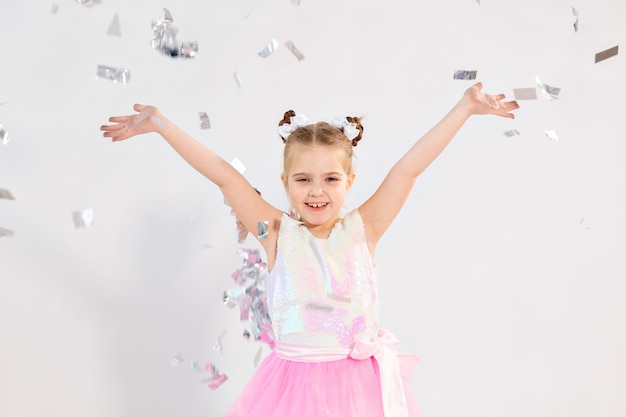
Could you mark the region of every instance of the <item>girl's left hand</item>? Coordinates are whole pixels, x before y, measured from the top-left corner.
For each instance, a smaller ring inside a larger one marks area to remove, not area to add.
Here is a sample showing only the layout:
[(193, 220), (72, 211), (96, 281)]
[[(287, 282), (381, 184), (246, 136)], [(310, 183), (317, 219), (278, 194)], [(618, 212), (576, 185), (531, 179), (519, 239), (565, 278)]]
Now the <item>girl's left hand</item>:
[(469, 108), (470, 114), (491, 114), (509, 118), (515, 118), (514, 114), (510, 112), (519, 108), (517, 101), (502, 101), (506, 96), (503, 94), (492, 95), (484, 93), (481, 90), (483, 86), (480, 81), (465, 91), (462, 101), (465, 101)]

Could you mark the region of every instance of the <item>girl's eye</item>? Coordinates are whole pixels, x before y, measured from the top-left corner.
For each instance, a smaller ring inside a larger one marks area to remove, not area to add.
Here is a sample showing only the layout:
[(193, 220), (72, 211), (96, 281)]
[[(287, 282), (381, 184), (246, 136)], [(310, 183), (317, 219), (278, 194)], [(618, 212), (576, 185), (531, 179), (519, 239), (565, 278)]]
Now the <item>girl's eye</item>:
[(327, 177), (327, 181), (331, 182), (339, 180), (338, 179), (333, 177), (329, 177), (328, 179)]
[(300, 178), (295, 181), (300, 182), (305, 182), (309, 180), (306, 178)]

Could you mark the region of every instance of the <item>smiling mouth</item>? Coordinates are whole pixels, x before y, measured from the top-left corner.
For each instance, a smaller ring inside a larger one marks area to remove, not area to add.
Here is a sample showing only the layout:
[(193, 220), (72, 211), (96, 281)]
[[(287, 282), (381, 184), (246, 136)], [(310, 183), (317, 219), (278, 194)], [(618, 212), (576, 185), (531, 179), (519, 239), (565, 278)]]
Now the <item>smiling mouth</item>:
[(304, 203), (308, 206), (314, 208), (322, 208), (329, 204), (326, 202), (324, 203)]

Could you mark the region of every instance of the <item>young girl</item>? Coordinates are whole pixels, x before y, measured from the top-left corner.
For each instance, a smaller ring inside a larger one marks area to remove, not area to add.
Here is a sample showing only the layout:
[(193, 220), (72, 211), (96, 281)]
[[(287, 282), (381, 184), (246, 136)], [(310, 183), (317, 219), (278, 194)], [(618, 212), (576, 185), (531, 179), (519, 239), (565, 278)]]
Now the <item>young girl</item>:
[(375, 193), (359, 207), (341, 218), (340, 213), (347, 194), (355, 179), (352, 163), (353, 148), (362, 137), (363, 129), (358, 118), (334, 119), (330, 124), (325, 122), (312, 123), (290, 110), (279, 123), (279, 133), (284, 143), (284, 168), (281, 179), (291, 205), (288, 215), (266, 202), (239, 172), (224, 160), (169, 121), (155, 107), (137, 104), (133, 107), (137, 114), (109, 118), (112, 124), (101, 127), (104, 136), (118, 142), (146, 132), (157, 132), (194, 168), (218, 186), (240, 221), (250, 230), (257, 231), (259, 222), (267, 222), (267, 233), (257, 237), (266, 253), (270, 273), (267, 278), (267, 299), (276, 345), (227, 413), (227, 417), (289, 417), (293, 416), (370, 417), (406, 417), (418, 415), (407, 382), (417, 360), (415, 356), (396, 353), (397, 341), (392, 334), (380, 328), (376, 270), (373, 259), (377, 243), (401, 209), (418, 175), (440, 154), (470, 115), (490, 114), (511, 118), (518, 105), (515, 101), (503, 102), (504, 95), (489, 95), (481, 92), (482, 84), (478, 83), (468, 89), (448, 114), (418, 141), (409, 150), (392, 168)]

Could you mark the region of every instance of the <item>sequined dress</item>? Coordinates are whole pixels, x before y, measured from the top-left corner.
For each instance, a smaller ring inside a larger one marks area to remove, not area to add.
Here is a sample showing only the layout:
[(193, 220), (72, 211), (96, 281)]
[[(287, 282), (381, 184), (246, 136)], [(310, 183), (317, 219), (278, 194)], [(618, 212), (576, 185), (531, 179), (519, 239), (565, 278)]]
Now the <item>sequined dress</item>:
[(226, 417), (414, 417), (419, 414), (407, 382), (418, 358), (413, 355), (400, 354), (395, 351), (396, 339), (389, 333), (379, 328), (379, 301), (375, 266), (368, 249), (362, 220), (358, 210), (353, 210), (337, 223), (327, 239), (316, 238), (304, 225), (284, 214), (281, 220), (275, 265), (267, 279), (267, 299), (276, 345), (275, 350), (266, 357), (255, 374), (226, 414)]

